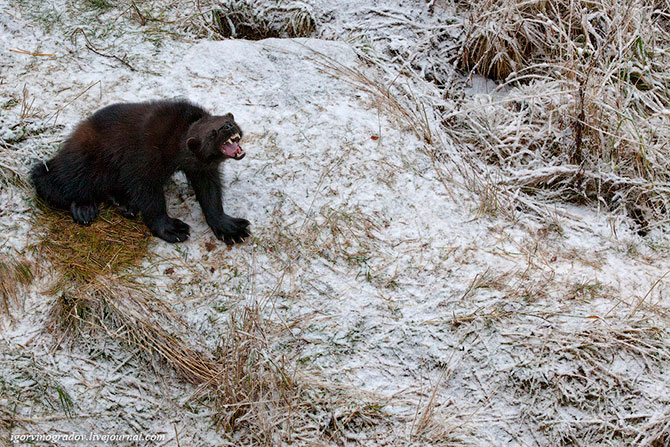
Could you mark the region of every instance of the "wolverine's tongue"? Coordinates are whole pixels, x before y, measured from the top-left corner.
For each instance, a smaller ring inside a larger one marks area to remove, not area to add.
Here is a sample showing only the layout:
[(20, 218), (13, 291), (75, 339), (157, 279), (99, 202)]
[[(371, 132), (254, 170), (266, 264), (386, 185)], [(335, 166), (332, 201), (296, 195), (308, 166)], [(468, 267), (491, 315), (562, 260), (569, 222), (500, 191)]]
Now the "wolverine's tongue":
[(226, 142), (222, 147), (222, 151), (229, 157), (239, 159), (243, 157), (245, 153), (238, 143), (232, 142)]

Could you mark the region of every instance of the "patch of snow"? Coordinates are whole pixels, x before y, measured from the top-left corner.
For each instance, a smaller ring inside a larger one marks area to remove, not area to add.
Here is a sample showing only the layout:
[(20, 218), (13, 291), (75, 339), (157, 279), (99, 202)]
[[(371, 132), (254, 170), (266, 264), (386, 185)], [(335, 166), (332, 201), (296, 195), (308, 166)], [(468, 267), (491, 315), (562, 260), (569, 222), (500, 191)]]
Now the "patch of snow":
[[(252, 221), (253, 242), (228, 249), (211, 234), (183, 175), (177, 175), (168, 190), (170, 213), (192, 225), (191, 239), (175, 246), (154, 238), (150, 246), (155, 260), (142, 265), (149, 282), (211, 348), (217, 345), (227, 322), (226, 310), (257, 302), (272, 302), (266, 316), (277, 322), (298, 322), (289, 340), (281, 340), (298, 359), (337, 381), (392, 399), (387, 410), (402, 420), (412, 419), (445, 371), (445, 378), (437, 386), (436, 400), (449, 417), (461, 418), (461, 429), (470, 430), (477, 445), (541, 445), (546, 442), (532, 421), (520, 417), (532, 403), (522, 402), (520, 386), (576, 373), (573, 364), (561, 359), (556, 334), (582, 334), (621, 324), (637, 315), (663, 323), (670, 307), (665, 274), (670, 268), (668, 258), (625, 227), (613, 232), (611, 217), (591, 209), (560, 205), (547, 212), (571, 213), (580, 226), (557, 219), (559, 229), (546, 229), (521, 216), (518, 223), (478, 216), (471, 196), (457, 185), (464, 180), (455, 176), (445, 188), (416, 134), (400, 126), (342, 73), (332, 69), (333, 63), (358, 70), (374, 79), (377, 74), (361, 62), (349, 43), (314, 39), (247, 41), (167, 41), (159, 51), (146, 42), (136, 42), (134, 64), (145, 71), (132, 72), (121, 64), (80, 48), (72, 51), (56, 34), (46, 33), (26, 18), (1, 2), (0, 39), (4, 47), (56, 53), (54, 58), (2, 52), (0, 98), (20, 98), (23, 84), (35, 99), (33, 121), (47, 125), (57, 122), (67, 128), (56, 134), (23, 142), (35, 156), (47, 157), (72, 127), (88, 113), (113, 102), (185, 96), (216, 113), (232, 112), (246, 134), (242, 143), (248, 155), (244, 160), (224, 163), (225, 211)], [(205, 417), (182, 410), (178, 401), (193, 390), (166, 377), (156, 381), (137, 359), (105, 358), (103, 345), (92, 359), (88, 353), (61, 349), (51, 355), (41, 330), (52, 298), (37, 292), (47, 289), (41, 281), (26, 295), (22, 318), (2, 334), (3, 341), (39, 356), (73, 397), (80, 412), (100, 416), (69, 422), (64, 431), (115, 430), (126, 422), (134, 429), (173, 434), (173, 419), (180, 434), (203, 444), (223, 442)], [(0, 191), (0, 225), (3, 249), (24, 250), (31, 240), (28, 192), (11, 185)], [(631, 354), (623, 352), (610, 367), (650, 395), (646, 405), (668, 389), (662, 375), (647, 376)], [(12, 135), (11, 123), (19, 122), (19, 105), (8, 110), (0, 135)], [(550, 340), (551, 364), (536, 364), (536, 353)], [(573, 419), (588, 415), (568, 408), (562, 416)], [(412, 8), (397, 6), (400, 19), (411, 15)], [(136, 415), (126, 414), (122, 421), (111, 415), (133, 408)], [(473, 90), (489, 89), (484, 81)], [(395, 43), (408, 37), (391, 35)]]

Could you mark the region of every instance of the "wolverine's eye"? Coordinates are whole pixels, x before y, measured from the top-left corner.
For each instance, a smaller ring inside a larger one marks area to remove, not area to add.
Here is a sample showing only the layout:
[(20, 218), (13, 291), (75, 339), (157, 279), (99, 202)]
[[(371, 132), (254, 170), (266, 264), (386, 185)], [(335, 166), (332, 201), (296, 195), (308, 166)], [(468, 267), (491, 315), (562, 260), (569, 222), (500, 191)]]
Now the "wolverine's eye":
[(229, 132), (233, 130), (233, 124), (229, 122), (227, 122), (223, 124), (223, 125), (219, 130), (219, 132)]

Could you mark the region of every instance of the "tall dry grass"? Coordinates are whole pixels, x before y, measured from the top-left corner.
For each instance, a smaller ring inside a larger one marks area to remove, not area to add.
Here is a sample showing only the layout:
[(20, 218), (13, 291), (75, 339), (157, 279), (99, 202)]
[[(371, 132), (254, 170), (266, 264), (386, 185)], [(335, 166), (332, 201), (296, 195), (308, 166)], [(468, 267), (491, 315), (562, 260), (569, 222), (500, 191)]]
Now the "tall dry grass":
[(307, 3), (300, 1), (287, 2), (283, 1), (233, 0), (227, 0), (212, 4), (212, 28), (220, 37), (256, 40), (275, 37), (308, 37), (316, 31), (317, 19), (312, 7)]
[(667, 124), (670, 113), (670, 34), (668, 3), (645, 0), (616, 1), (612, 0), (566, 0), (556, 1), (485, 0), (471, 3), (457, 62), (462, 69), (501, 81), (500, 87), (491, 95), (479, 95), (464, 103), (461, 108), (444, 114), (443, 122), (457, 140), (469, 145), (477, 157), (502, 168), (502, 184), (504, 188), (539, 194), (547, 199), (594, 202), (612, 211), (632, 217), (642, 233), (662, 222), (667, 222), (670, 209), (670, 128)]
[(26, 287), (33, 281), (34, 277), (29, 261), (16, 253), (9, 251), (1, 254), (6, 258), (0, 262), (0, 314), (6, 314), (12, 319), (12, 308), (20, 301), (19, 297)]

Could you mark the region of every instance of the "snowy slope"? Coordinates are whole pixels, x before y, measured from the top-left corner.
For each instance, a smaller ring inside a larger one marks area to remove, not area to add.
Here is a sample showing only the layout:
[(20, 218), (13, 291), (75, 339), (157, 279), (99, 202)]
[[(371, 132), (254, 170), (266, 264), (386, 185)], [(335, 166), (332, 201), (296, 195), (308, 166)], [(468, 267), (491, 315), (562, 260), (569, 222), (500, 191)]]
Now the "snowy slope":
[[(48, 129), (9, 147), (23, 175), (34, 160), (48, 156), (77, 121), (99, 107), (119, 101), (185, 97), (217, 113), (232, 112), (245, 133), (247, 158), (223, 166), (226, 212), (252, 221), (253, 241), (230, 249), (214, 239), (183, 176), (178, 174), (168, 190), (170, 213), (192, 225), (190, 241), (174, 246), (153, 238), (143, 270), (148, 284), (186, 321), (195, 336), (213, 349), (227, 322), (226, 310), (261, 302), (267, 319), (291, 328), (275, 345), (297, 363), (321, 372), (326, 379), (374, 395), (384, 405), (393, 429), (381, 435), (373, 429), (350, 439), (351, 445), (555, 445), (557, 432), (589, 444), (583, 428), (638, 430), (640, 442), (668, 415), (670, 338), (665, 328), (669, 311), (667, 241), (661, 234), (647, 241), (620, 227), (615, 235), (606, 215), (578, 207), (546, 206), (557, 224), (544, 227), (520, 214), (516, 221), (482, 215), (460, 178), (443, 180), (437, 167), (413, 130), (388, 113), (343, 71), (341, 66), (357, 69), (376, 82), (383, 82), (383, 74), (362, 62), (346, 42), (311, 39), (248, 41), (164, 40), (159, 48), (130, 32), (114, 44), (128, 52), (134, 72), (114, 58), (103, 57), (46, 30), (23, 9), (1, 2), (0, 102), (19, 101), (2, 111), (0, 135), (6, 142), (22, 129)], [(23, 297), (16, 321), (6, 321), (2, 333), (2, 353), (16, 368), (5, 367), (5, 381), (33, 356), (73, 398), (75, 413), (87, 417), (39, 421), (41, 431), (161, 433), (173, 441), (177, 433), (182, 445), (212, 445), (229, 441), (211, 427), (207, 409), (185, 409), (183, 398), (194, 389), (167, 376), (159, 378), (138, 359), (114, 346), (107, 356), (103, 347), (91, 355), (75, 346), (56, 349), (43, 329), (52, 296), (44, 293), (51, 277), (48, 268)], [(29, 193), (10, 183), (0, 193), (0, 227), (3, 252), (22, 251), (32, 240)], [(33, 106), (28, 117), (20, 118), (24, 84)], [(56, 55), (34, 56), (12, 52), (9, 48)], [(627, 418), (634, 414), (639, 418), (632, 429)]]

